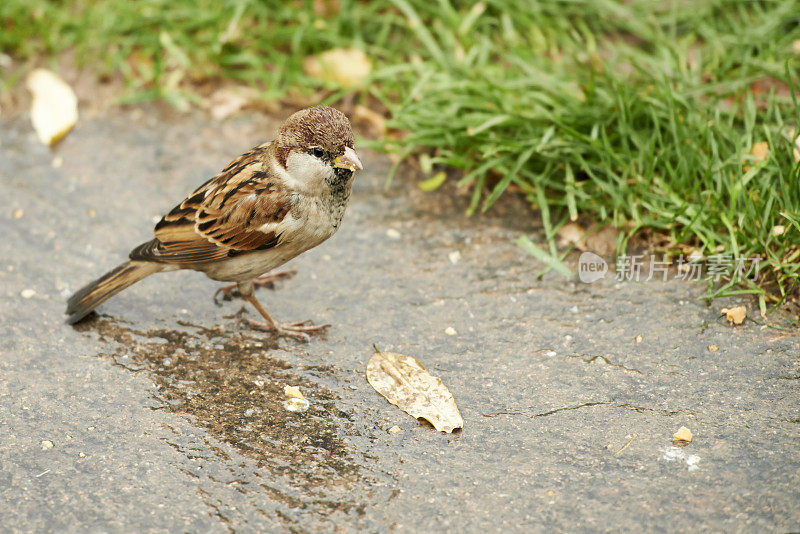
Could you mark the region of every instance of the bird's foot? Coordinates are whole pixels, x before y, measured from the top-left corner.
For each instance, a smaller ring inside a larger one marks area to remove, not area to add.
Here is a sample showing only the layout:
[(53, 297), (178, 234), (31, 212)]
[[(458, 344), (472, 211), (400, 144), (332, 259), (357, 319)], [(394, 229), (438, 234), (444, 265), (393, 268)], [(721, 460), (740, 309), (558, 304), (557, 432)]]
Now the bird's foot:
[(310, 342), (310, 335), (323, 335), (331, 325), (315, 325), (309, 320), (300, 322), (284, 323), (285, 324), (263, 321), (257, 321), (246, 318), (243, 318), (248, 325), (256, 329), (275, 333), (281, 337), (290, 337), (305, 342)]
[[(256, 287), (263, 287), (274, 288), (277, 281), (285, 280), (293, 277), (297, 273), (295, 268), (290, 270), (277, 271), (264, 274), (254, 279), (252, 284)], [(213, 299), (216, 305), (221, 305), (218, 296), (222, 293), (222, 300), (229, 301), (235, 296), (239, 296), (238, 284), (229, 284), (219, 288), (214, 294)]]

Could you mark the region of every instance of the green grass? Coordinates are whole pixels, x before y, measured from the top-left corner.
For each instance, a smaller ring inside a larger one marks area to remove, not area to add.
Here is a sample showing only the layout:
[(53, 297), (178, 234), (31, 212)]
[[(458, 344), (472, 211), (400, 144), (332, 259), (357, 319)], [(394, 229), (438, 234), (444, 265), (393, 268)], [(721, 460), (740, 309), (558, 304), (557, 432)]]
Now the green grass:
[[(100, 73), (122, 72), (129, 84), (128, 100), (164, 98), (178, 104), (192, 100), (193, 82), (227, 77), (257, 86), (266, 100), (280, 97), (292, 88), (318, 88), (325, 84), (304, 75), (301, 65), (305, 55), (347, 45), (364, 49), (376, 64), (370, 81), (354, 91), (361, 102), (381, 102), (390, 112), (389, 126), (400, 134), (380, 147), (402, 155), (420, 155), (436, 179), (425, 183), (430, 190), (440, 182), (438, 170), (461, 169), (460, 184), (473, 191), (470, 211), (486, 211), (510, 187), (523, 193), (541, 214), (548, 237), (548, 267), (563, 271), (554, 237), (558, 228), (572, 217), (584, 216), (625, 229), (625, 236), (654, 235), (658, 250), (676, 253), (691, 246), (704, 254), (763, 255), (760, 284), (709, 284), (708, 298), (747, 292), (760, 296), (762, 309), (796, 294), (800, 276), (800, 168), (792, 155), (791, 126), (800, 133), (799, 77), (800, 5), (796, 0), (611, 1), (607, 0), (488, 0), (482, 3), (414, 0), (342, 1), (328, 14), (315, 12), (313, 2), (175, 0), (130, 2), (123, 0), (78, 1), (70, 5), (37, 1), (6, 0), (0, 7), (0, 48), (21, 60), (74, 48), (80, 61), (100, 66)], [(749, 154), (754, 142), (769, 142), (768, 159), (756, 163)], [(332, 101), (348, 92), (329, 85)], [(781, 237), (771, 234), (776, 224), (787, 228)]]

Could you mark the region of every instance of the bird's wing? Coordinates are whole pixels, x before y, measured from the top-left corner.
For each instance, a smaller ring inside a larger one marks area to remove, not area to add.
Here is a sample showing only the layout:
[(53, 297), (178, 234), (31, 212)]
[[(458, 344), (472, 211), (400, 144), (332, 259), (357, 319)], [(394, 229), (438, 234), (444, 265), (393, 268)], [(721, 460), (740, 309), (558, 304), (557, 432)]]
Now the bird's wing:
[(289, 196), (281, 181), (271, 177), (264, 164), (270, 148), (268, 143), (259, 146), (237, 158), (219, 174), (201, 186), (165, 216), (155, 227), (155, 239), (138, 247), (131, 252), (131, 259), (153, 261), (165, 263), (196, 264), (219, 260), (242, 253), (274, 247), (281, 240), (281, 223), (289, 212), (290, 206)]

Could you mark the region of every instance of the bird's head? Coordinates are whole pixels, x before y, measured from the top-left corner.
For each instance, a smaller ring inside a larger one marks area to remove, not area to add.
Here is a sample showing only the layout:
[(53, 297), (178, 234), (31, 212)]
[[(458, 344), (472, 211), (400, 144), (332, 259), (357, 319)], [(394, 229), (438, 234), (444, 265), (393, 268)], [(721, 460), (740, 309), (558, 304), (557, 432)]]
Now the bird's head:
[(354, 138), (350, 122), (344, 114), (334, 108), (323, 106), (303, 109), (291, 115), (279, 128), (275, 143), (277, 160), (289, 173), (302, 179), (311, 180), (318, 176), (329, 182), (334, 181), (349, 183), (355, 171), (364, 169), (354, 149)]

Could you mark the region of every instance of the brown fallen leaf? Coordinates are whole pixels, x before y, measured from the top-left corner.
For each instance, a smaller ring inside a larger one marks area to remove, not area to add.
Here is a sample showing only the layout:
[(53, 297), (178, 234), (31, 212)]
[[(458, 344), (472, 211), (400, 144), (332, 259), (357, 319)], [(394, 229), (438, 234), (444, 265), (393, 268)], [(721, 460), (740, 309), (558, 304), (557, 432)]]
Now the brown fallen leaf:
[(574, 222), (569, 222), (558, 229), (557, 234), (559, 237), (559, 246), (564, 247), (570, 245), (575, 244), (578, 249), (584, 251), (586, 246), (583, 242), (583, 237), (586, 232), (580, 225)]
[(580, 225), (574, 222), (570, 222), (562, 226), (557, 233), (559, 237), (559, 245), (563, 247), (574, 244), (577, 249), (581, 251), (590, 251), (602, 256), (608, 256), (614, 252), (616, 248), (616, 243), (619, 230), (611, 226), (606, 226), (600, 227), (596, 224), (587, 229), (583, 229)]
[(27, 77), (27, 86), (33, 97), (31, 108), (31, 120), (38, 137), (43, 144), (50, 146), (57, 142), (71, 130), (78, 120), (77, 98), (71, 87), (53, 72), (45, 69), (36, 69)]
[(594, 232), (595, 227), (591, 228), (589, 234), (585, 237), (586, 248), (590, 251), (594, 252), (601, 256), (609, 256), (615, 251), (617, 238), (620, 231), (611, 226), (605, 226)]
[(223, 120), (237, 113), (246, 107), (253, 100), (258, 98), (257, 91), (251, 88), (228, 88), (220, 89), (214, 92), (205, 104), (205, 106), (210, 112), (213, 118), (217, 120)]
[(724, 308), (721, 310), (721, 314), (725, 314), (727, 320), (733, 324), (738, 325), (742, 324), (746, 316), (746, 306), (739, 306), (730, 309)]
[(412, 357), (390, 352), (376, 352), (370, 359), (367, 365), (366, 376), (371, 386), (391, 403), (416, 418), (426, 419), (439, 431), (450, 432), (463, 427), (463, 421), (452, 395), (440, 379), (429, 374), (422, 364)]
[(355, 106), (353, 114), (353, 120), (358, 124), (364, 125), (373, 130), (378, 137), (383, 138), (386, 134), (386, 130), (385, 117), (381, 114), (360, 104)]
[(345, 88), (353, 87), (362, 81), (371, 71), (371, 62), (364, 52), (358, 49), (350, 48), (339, 48), (329, 50), (317, 55), (308, 56), (303, 63), (303, 69), (307, 75), (329, 82), (334, 82)]
[(693, 437), (692, 433), (686, 426), (681, 426), (678, 431), (673, 434), (673, 439), (680, 441), (691, 442)]

